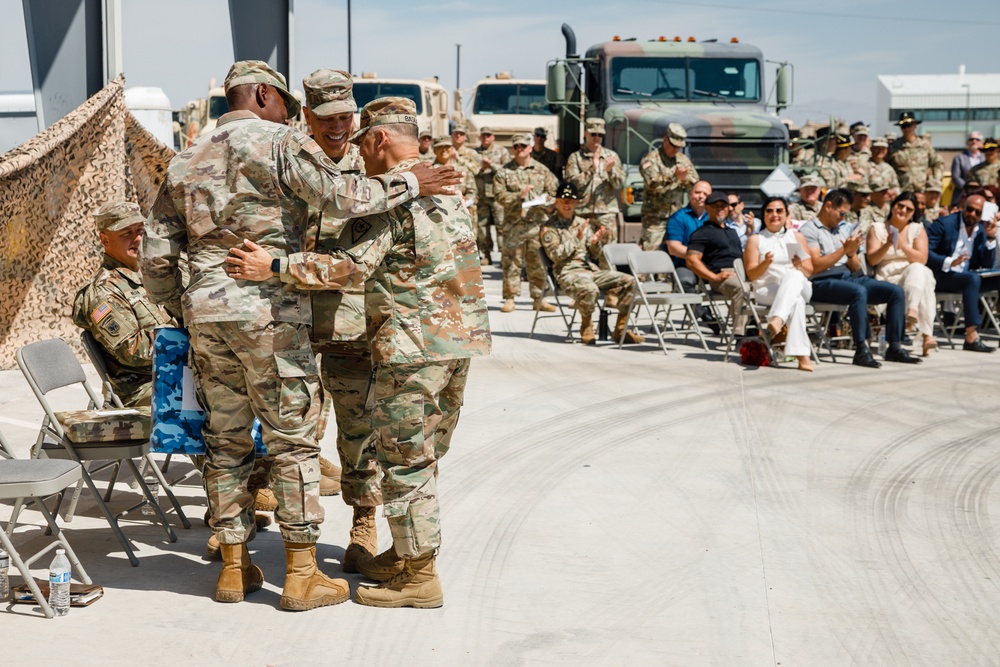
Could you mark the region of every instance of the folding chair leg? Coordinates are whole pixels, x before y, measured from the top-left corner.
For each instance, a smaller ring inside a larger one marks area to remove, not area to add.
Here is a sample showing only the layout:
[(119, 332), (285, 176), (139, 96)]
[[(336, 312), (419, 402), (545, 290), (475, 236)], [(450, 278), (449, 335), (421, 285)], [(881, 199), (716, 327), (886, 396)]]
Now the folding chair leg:
[(11, 535), (15, 526), (22, 507), (24, 503), (25, 498), (17, 498), (14, 504), (12, 514), (7, 526), (4, 531), (7, 535)]
[(174, 509), (184, 528), (190, 530), (191, 524), (183, 510), (170, 485), (167, 481), (163, 472), (155, 463), (152, 459), (150, 453), (145, 456), (149, 461), (151, 469), (158, 480), (160, 485)]
[(108, 484), (104, 500), (106, 503), (110, 502), (114, 487), (120, 472), (120, 462), (115, 462), (113, 472)]
[(152, 494), (141, 475), (138, 467), (132, 459), (126, 459), (126, 463), (131, 469), (143, 493), (152, 505), (159, 518), (169, 538), (170, 542), (176, 542), (178, 538), (170, 525), (165, 513), (164, 513), (157, 500)]
[(55, 617), (54, 612), (41, 592), (29, 568), (21, 558), (7, 535), (6, 531), (0, 531), (0, 543), (8, 554), (11, 561), (20, 573), (22, 578), (33, 594), (36, 602), (41, 609), (45, 617), (50, 619)]
[(82, 582), (86, 584), (91, 584), (92, 582), (68, 541), (62, 533), (53, 516), (45, 506), (41, 499), (35, 498), (35, 502), (46, 521), (51, 532), (66, 551), (67, 556)]
[(139, 562), (128, 540), (121, 529), (117, 518), (110, 511), (93, 481), (85, 466), (82, 470), (83, 478), (87, 486), (91, 491), (101, 511), (105, 517), (123, 548), (132, 566), (137, 567)]

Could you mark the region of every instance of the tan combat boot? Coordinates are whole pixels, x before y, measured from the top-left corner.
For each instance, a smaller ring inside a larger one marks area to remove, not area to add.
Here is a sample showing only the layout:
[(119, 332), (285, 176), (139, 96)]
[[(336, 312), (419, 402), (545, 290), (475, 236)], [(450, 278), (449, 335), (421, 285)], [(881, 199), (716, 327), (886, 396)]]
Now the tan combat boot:
[(341, 493), (341, 468), (325, 458), (321, 456), (319, 458), (321, 475), (320, 486), (320, 496), (326, 496), (335, 495)]
[(296, 611), (310, 610), (318, 607), (338, 604), (350, 599), (350, 589), (346, 580), (329, 578), (318, 569), (315, 556), (315, 543), (295, 543), (285, 541), (287, 567), (285, 583), (280, 601), (281, 608)]
[(374, 507), (354, 507), (352, 527), (350, 531), (350, 542), (345, 552), (342, 563), (344, 572), (353, 573), (358, 572), (358, 560), (364, 556), (374, 557), (377, 549), (377, 537)]
[(616, 342), (620, 341), (624, 338), (623, 343), (641, 343), (645, 340), (643, 336), (635, 332), (625, 330), (627, 322), (627, 317), (623, 315), (619, 314), (612, 335), (612, 339)]
[(596, 345), (596, 336), (594, 332), (592, 320), (592, 314), (588, 313), (589, 314), (581, 314), (581, 321), (580, 330), (581, 342), (585, 345)]
[(440, 581), (435, 568), (435, 553), (428, 553), (409, 560), (405, 558), (402, 570), (395, 576), (375, 587), (357, 587), (355, 601), (360, 604), (369, 606), (394, 608), (401, 607), (426, 608), (435, 608), (443, 606), (443, 595)]
[(513, 298), (507, 298), (504, 302), (499, 311), (505, 313), (513, 312), (515, 309), (515, 303)]
[(534, 310), (538, 311), (547, 312), (556, 312), (556, 307), (549, 303), (543, 298), (539, 298), (534, 300), (533, 306)]
[(377, 556), (363, 555), (357, 561), (357, 571), (375, 581), (386, 581), (400, 572), (403, 567), (403, 559), (398, 556), (391, 544), (388, 549)]
[(220, 545), (223, 561), (223, 567), (218, 579), (216, 591), (216, 601), (229, 603), (242, 601), (246, 595), (260, 589), (263, 583), (263, 577), (261, 569), (251, 563), (249, 552), (245, 543), (239, 544), (224, 544)]
[(273, 492), (270, 488), (264, 487), (256, 491), (255, 498), (255, 509), (259, 511), (268, 512), (274, 512), (277, 508), (277, 501)]
[[(251, 529), (246, 541), (247, 542), (254, 540), (258, 531), (266, 529), (272, 522), (271, 517), (265, 514), (255, 513), (255, 522)], [(221, 551), (220, 544), (213, 532), (207, 543), (205, 559), (210, 561), (221, 559)]]

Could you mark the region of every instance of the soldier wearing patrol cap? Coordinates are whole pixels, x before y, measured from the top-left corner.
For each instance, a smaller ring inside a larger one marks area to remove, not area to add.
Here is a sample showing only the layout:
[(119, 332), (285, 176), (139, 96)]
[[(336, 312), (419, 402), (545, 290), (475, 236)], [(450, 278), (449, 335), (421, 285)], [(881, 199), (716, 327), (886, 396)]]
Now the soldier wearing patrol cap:
[(868, 173), (867, 175), (869, 182), (875, 180), (887, 184), (890, 189), (899, 191), (899, 182), (895, 171), (885, 160), (888, 151), (889, 141), (884, 137), (878, 137), (872, 141), (872, 154), (871, 159), (868, 164)]
[[(492, 342), (474, 230), (460, 196), (447, 195), (405, 203), (392, 211), (353, 220), (346, 231), (353, 244), (329, 254), (297, 253), (279, 263), (279, 278), (300, 288), (343, 289), (365, 280), (368, 335), (375, 365), (371, 394), (378, 460), (385, 476), (382, 483), (385, 511), (392, 536), (392, 547), (376, 557), (361, 557), (358, 570), (381, 585), (357, 588), (355, 601), (369, 606), (433, 608), (443, 605), (442, 586), (436, 570), (436, 554), (441, 545), (440, 516), (437, 494), (438, 465), (449, 448), (462, 403), (472, 357), (488, 354)], [(359, 131), (351, 139), (359, 144), (369, 174), (398, 174), (417, 161), (416, 116), (413, 102), (406, 98), (380, 98), (363, 107)], [(268, 280), (272, 256), (263, 248), (250, 253), (232, 250), (252, 279)]]
[(984, 157), (984, 161), (971, 169), (967, 178), (967, 182), (973, 182), (977, 183), (981, 186), (996, 185), (1000, 185), (1000, 145), (996, 139), (988, 138), (984, 140), (982, 150)]
[(615, 341), (639, 343), (644, 340), (640, 334), (625, 330), (634, 297), (635, 281), (632, 276), (616, 271), (599, 269), (596, 259), (601, 256), (604, 243), (601, 237), (607, 233), (604, 227), (595, 230), (582, 218), (574, 214), (580, 196), (575, 185), (565, 180), (557, 188), (554, 214), (540, 228), (541, 247), (553, 263), (553, 271), (560, 288), (573, 298), (581, 317), (580, 334), (582, 343), (586, 345), (596, 344), (592, 318), (599, 294), (603, 292), (614, 295), (619, 313), (612, 336)]
[(668, 218), (683, 206), (685, 193), (700, 179), (697, 170), (682, 150), (686, 145), (687, 132), (679, 123), (670, 123), (667, 127), (661, 147), (650, 150), (643, 158), (640, 164), (640, 170), (644, 183), (642, 210), (642, 236), (640, 242), (644, 250), (657, 250), (663, 242)]
[(483, 265), (492, 265), (491, 254), (494, 246), (489, 228), (491, 224), (495, 227), (499, 244), (502, 236), (503, 218), (503, 207), (496, 200), (493, 190), (493, 178), (496, 172), (512, 159), (511, 153), (504, 147), (496, 144), (493, 130), (489, 127), (482, 127), (479, 132), (481, 146), (476, 149), (482, 159), (482, 167), (480, 173), (475, 177), (477, 189), (478, 205), (477, 216), (478, 220), (477, 239)]
[(799, 187), (799, 200), (789, 205), (789, 219), (795, 228), (799, 227), (794, 223), (800, 223), (814, 218), (822, 208), (821, 194), (826, 182), (816, 174), (810, 173), (801, 177)]
[[(503, 304), (499, 311), (506, 313), (515, 310), (515, 297), (521, 294), (521, 267), (526, 265), (530, 293), (535, 311), (554, 312), (556, 308), (541, 297), (545, 281), (545, 273), (538, 255), (539, 243), (538, 228), (548, 217), (546, 209), (552, 201), (540, 201), (554, 196), (558, 183), (553, 173), (530, 156), (532, 139), (527, 133), (512, 136), (513, 159), (496, 172), (494, 179), (494, 194), (497, 200), (504, 208), (504, 226), (501, 250), (501, 265), (503, 273)], [(530, 201), (536, 203), (526, 209), (523, 205)]]
[(532, 159), (536, 160), (548, 168), (558, 179), (561, 176), (558, 164), (559, 160), (559, 156), (557, 152), (545, 146), (547, 138), (547, 130), (543, 127), (535, 127), (533, 134), (533, 146), (531, 154)]
[(941, 197), (943, 192), (943, 187), (940, 181), (933, 179), (928, 182), (924, 192), (925, 202), (924, 219), (927, 225), (943, 215), (947, 214), (947, 210), (940, 204)]
[(620, 159), (616, 152), (602, 146), (605, 133), (605, 121), (601, 118), (587, 118), (585, 123), (586, 135), (585, 145), (578, 151), (569, 156), (565, 170), (565, 179), (573, 182), (582, 195), (576, 214), (587, 219), (594, 228), (603, 227), (608, 229), (606, 243), (617, 242), (617, 221), (619, 210), (618, 196), (625, 180), (625, 172)]
[(152, 354), (155, 327), (172, 326), (172, 319), (161, 307), (149, 301), (139, 272), (138, 257), (145, 219), (136, 203), (123, 201), (104, 204), (93, 216), (104, 251), (101, 265), (90, 281), (76, 293), (73, 310), (73, 321), (77, 326), (90, 332), (102, 348), (112, 388), (126, 406), (150, 406), (152, 391)]
[(433, 139), (433, 133), (429, 130), (421, 130), (418, 135), (419, 155), (421, 160), (433, 162), (435, 158), (435, 154), (432, 147)]
[(852, 185), (849, 189), (853, 194), (853, 199), (850, 211), (845, 218), (846, 222), (854, 223), (859, 221), (861, 211), (869, 205), (871, 197), (871, 190), (867, 180)]
[(859, 121), (851, 124), (850, 131), (854, 144), (847, 160), (854, 174), (863, 179), (867, 179), (868, 165), (871, 158), (871, 144), (869, 128), (863, 122)]
[(923, 191), (929, 178), (941, 180), (945, 165), (933, 147), (929, 139), (917, 136), (916, 131), (917, 127), (922, 121), (916, 119), (912, 111), (902, 111), (897, 123), (903, 135), (890, 143), (886, 160), (895, 171), (899, 181), (899, 185), (902, 190)]
[(432, 164), (436, 167), (451, 166), (462, 174), (463, 180), (458, 189), (467, 207), (474, 211), (476, 206), (477, 190), (475, 179), (472, 173), (464, 163), (458, 161), (452, 137), (448, 135), (443, 135), (434, 139), (433, 148), (435, 155), (435, 160)]
[(869, 196), (870, 203), (861, 212), (858, 219), (859, 223), (858, 229), (866, 234), (873, 224), (877, 222), (885, 222), (888, 218), (892, 193), (892, 188), (890, 183), (880, 175), (875, 175), (869, 181), (869, 188), (871, 192)]
[[(285, 122), (300, 109), (281, 75), (260, 60), (235, 62), (224, 82), (229, 111), (220, 118), (217, 127), (172, 160), (146, 224), (140, 263), (149, 297), (182, 320), (191, 335), (191, 356), (197, 393), (207, 413), (203, 431), (207, 451), (204, 478), (213, 529), (221, 545), (224, 564), (216, 588), (216, 600), (235, 603), (263, 585), (262, 571), (251, 563), (246, 543), (251, 523), (253, 498), (247, 489), (255, 445), (251, 434), (252, 418), (259, 419), (269, 457), (273, 458), (270, 481), (278, 504), (275, 514), (285, 543), (287, 569), (281, 600), (282, 609), (303, 610), (343, 602), (350, 596), (346, 581), (327, 578), (316, 567), (315, 548), (324, 514), (319, 499), (320, 468), (316, 426), (322, 411), (323, 391), (309, 337), (311, 303), (302, 293), (287, 291), (279, 280), (250, 284), (224, 260), (230, 247), (241, 242), (266, 246), (279, 258), (303, 249), (311, 206), (336, 220), (386, 210), (424, 192), (441, 193), (458, 179), (452, 172), (416, 165), (409, 173), (376, 179), (341, 174), (315, 141)], [(177, 264), (183, 251), (188, 254), (192, 278), (187, 288), (181, 284)]]

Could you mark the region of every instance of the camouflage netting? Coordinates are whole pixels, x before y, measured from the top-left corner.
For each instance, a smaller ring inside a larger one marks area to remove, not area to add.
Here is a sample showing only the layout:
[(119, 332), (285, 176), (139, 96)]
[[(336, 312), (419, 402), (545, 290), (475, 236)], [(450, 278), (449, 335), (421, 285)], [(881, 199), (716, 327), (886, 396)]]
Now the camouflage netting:
[(136, 201), (145, 214), (150, 208), (173, 153), (140, 125), (124, 105), (124, 79), (120, 76), (74, 111), (24, 144), (0, 156), (0, 369), (15, 368), (15, 351), (23, 345), (48, 338), (62, 338), (71, 344), (83, 359), (78, 330), (71, 321), (73, 295), (93, 275), (103, 254), (91, 213), (107, 202), (123, 199)]

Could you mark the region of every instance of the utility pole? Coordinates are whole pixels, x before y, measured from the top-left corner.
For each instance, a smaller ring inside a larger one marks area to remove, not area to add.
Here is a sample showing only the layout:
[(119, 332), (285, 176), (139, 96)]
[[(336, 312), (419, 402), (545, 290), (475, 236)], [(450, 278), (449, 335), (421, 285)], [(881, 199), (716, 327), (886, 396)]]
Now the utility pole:
[(347, 0), (347, 54), (348, 72), (353, 75), (351, 47), (351, 0)]
[(461, 44), (456, 44), (456, 90), (460, 90), (460, 54)]

